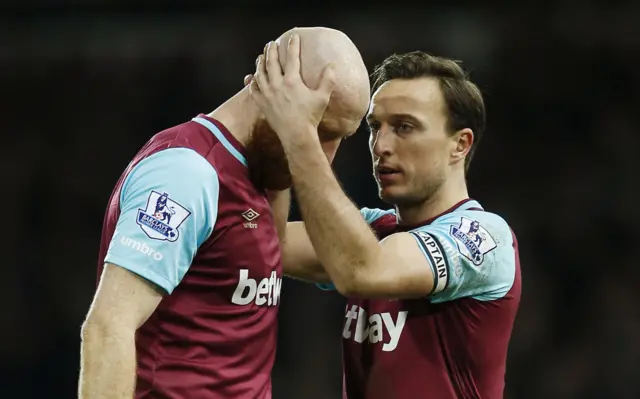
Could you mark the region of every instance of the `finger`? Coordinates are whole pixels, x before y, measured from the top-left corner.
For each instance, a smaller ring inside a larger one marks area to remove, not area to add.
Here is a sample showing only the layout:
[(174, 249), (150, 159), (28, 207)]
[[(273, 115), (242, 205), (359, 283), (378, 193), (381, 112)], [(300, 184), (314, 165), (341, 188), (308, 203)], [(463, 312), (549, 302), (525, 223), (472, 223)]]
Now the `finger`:
[(266, 51), (266, 70), (269, 78), (269, 82), (273, 85), (279, 85), (282, 80), (283, 72), (279, 61), (278, 54), (278, 45), (272, 41), (267, 44)]
[(266, 72), (265, 65), (265, 59), (264, 55), (260, 55), (258, 59), (257, 69), (252, 83), (255, 83), (263, 94), (268, 96), (270, 92), (269, 78)]
[(300, 39), (297, 34), (293, 34), (290, 38), (288, 43), (287, 52), (287, 59), (285, 67), (285, 75), (290, 76), (300, 76)]
[(264, 96), (261, 91), (260, 88), (257, 83), (256, 79), (253, 79), (249, 85), (249, 92), (250, 96), (256, 103), (261, 108), (264, 103)]
[(321, 74), (319, 85), (316, 91), (320, 92), (329, 97), (333, 91), (335, 87), (335, 81), (334, 68), (332, 63), (329, 63), (323, 70)]
[(253, 80), (254, 76), (253, 74), (249, 74), (244, 77), (244, 86), (246, 86), (250, 84)]

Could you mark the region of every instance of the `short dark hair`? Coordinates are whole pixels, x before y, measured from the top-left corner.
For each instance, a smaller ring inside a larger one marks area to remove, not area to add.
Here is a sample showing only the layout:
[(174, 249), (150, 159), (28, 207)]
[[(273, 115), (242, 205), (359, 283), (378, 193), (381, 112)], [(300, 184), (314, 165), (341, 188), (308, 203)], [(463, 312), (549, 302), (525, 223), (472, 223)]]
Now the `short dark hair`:
[(467, 170), (472, 157), (485, 129), (486, 119), (484, 100), (478, 87), (470, 79), (468, 74), (461, 66), (459, 61), (431, 55), (421, 51), (415, 51), (403, 54), (394, 54), (388, 57), (379, 65), (375, 69), (371, 76), (372, 82), (372, 94), (385, 82), (395, 79), (412, 79), (424, 77), (431, 77), (437, 79), (447, 108), (448, 116), (448, 128), (451, 133), (467, 128), (471, 129), (474, 134), (474, 142), (465, 160), (465, 170)]

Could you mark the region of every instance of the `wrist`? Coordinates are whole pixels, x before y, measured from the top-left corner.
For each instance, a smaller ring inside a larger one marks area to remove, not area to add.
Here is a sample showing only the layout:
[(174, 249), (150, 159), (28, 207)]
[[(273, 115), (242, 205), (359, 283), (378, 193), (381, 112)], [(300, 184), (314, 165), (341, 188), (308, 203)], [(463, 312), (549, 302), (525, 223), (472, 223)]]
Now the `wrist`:
[(314, 125), (309, 125), (291, 129), (284, 134), (280, 136), (285, 151), (297, 152), (306, 149), (315, 145), (319, 145), (319, 141), (317, 129)]

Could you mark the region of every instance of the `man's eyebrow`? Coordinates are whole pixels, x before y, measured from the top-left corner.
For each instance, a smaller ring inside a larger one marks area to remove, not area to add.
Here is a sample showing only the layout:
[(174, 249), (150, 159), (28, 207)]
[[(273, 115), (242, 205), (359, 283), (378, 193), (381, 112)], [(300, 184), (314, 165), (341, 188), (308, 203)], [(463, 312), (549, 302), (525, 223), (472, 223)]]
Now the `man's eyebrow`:
[[(387, 115), (385, 119), (390, 120), (404, 119), (412, 121), (414, 123), (418, 124), (422, 124), (422, 123), (418, 118), (413, 115), (405, 113), (397, 113), (393, 114)], [(378, 118), (371, 114), (370, 114), (366, 116), (366, 118), (367, 123), (369, 123), (374, 120), (377, 120)]]

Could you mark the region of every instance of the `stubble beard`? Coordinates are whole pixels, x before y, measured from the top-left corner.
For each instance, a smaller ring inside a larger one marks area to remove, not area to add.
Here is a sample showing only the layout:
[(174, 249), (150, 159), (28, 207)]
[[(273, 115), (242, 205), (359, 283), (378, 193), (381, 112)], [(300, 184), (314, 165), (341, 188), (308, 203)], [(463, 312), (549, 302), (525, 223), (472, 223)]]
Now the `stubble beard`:
[(414, 179), (406, 183), (403, 191), (396, 194), (392, 193), (384, 194), (384, 190), (378, 183), (379, 195), (380, 199), (400, 209), (405, 208), (412, 208), (432, 202), (444, 183), (445, 177), (441, 172), (437, 172), (424, 179), (419, 182)]

